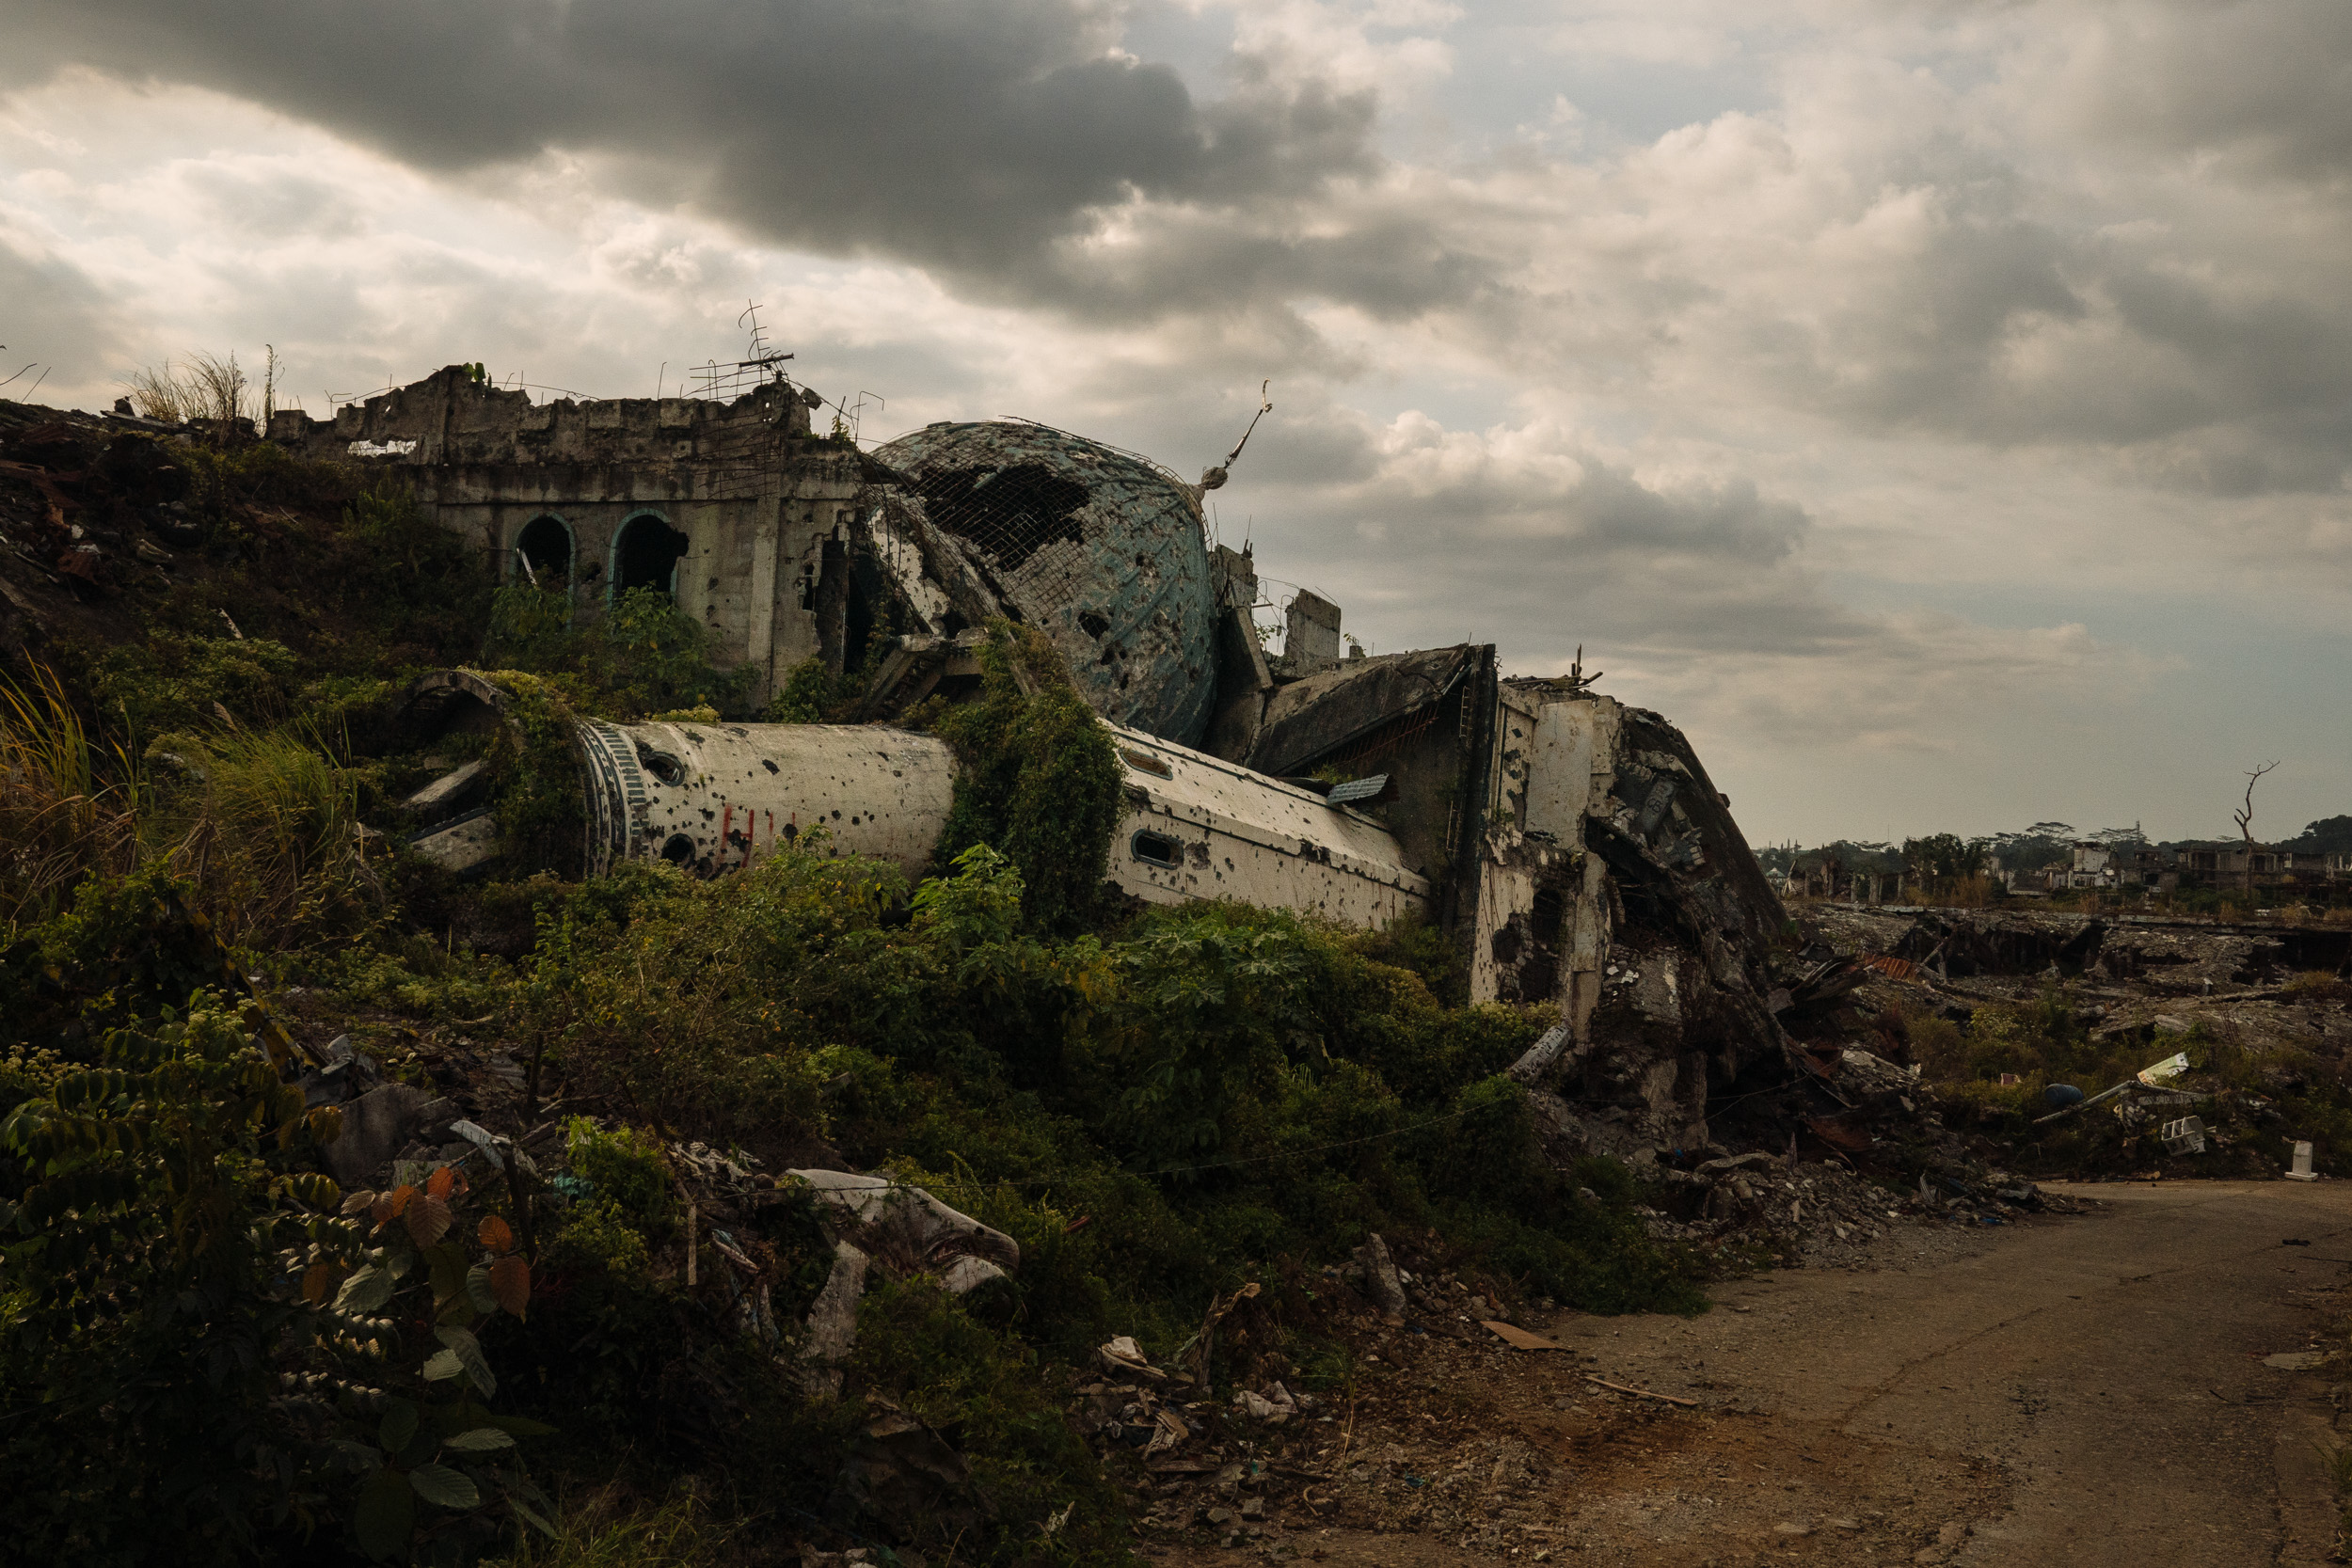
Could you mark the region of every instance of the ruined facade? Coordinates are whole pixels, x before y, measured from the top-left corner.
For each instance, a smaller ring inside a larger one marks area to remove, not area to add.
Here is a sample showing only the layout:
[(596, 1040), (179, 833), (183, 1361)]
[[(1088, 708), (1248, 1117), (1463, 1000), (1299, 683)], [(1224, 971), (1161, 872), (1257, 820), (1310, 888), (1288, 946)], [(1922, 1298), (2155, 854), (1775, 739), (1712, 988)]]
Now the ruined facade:
[(724, 663), (755, 668), (763, 696), (786, 669), (823, 652), (829, 630), (819, 610), (829, 588), (825, 572), (871, 468), (850, 446), (811, 437), (809, 403), (800, 389), (778, 381), (726, 404), (690, 398), (534, 402), (526, 391), (498, 389), (452, 366), (419, 383), (341, 407), (330, 421), (286, 410), (270, 420), (270, 438), (309, 457), (395, 469), (446, 526), (481, 549), (485, 570), (562, 588), (580, 615), (596, 616), (623, 589), (656, 588), (705, 623)]
[[(1269, 655), (1255, 626), (1261, 590), (1250, 555), (1206, 544), (1201, 499), (1222, 467), (1192, 485), (1146, 458), (1020, 420), (929, 426), (867, 452), (809, 433), (814, 396), (777, 379), (736, 399), (535, 403), (452, 369), (322, 420), (281, 414), (270, 435), (309, 455), (398, 467), (447, 526), (477, 543), (487, 571), (532, 577), (592, 617), (620, 590), (655, 587), (704, 621), (723, 661), (754, 668), (762, 695), (804, 659), (867, 673), (852, 726), (582, 724), (589, 863), (658, 856), (708, 874), (738, 865), (822, 822), (836, 847), (923, 865), (952, 798), (953, 759), (937, 740), (890, 726), (914, 703), (977, 687), (981, 626), (998, 616), (1042, 629), (1063, 653), (1079, 690), (1113, 728), (1128, 772), (1128, 817), (1114, 844), (1110, 881), (1146, 901), (1228, 896), (1373, 926), (1418, 911), (1462, 944), (1472, 999), (1559, 1006), (1564, 1022), (1540, 1076), (1555, 1121), (1590, 1148), (1704, 1143), (1709, 1092), (1788, 1053), (1767, 959), (1786, 917), (1689, 742), (1664, 720), (1592, 691), (1583, 680), (1503, 679), (1489, 644), (1368, 657), (1343, 638), (1341, 607), (1308, 592), (1290, 599), (1282, 651)], [(493, 840), (453, 790), (428, 840), (455, 865), (493, 853)]]

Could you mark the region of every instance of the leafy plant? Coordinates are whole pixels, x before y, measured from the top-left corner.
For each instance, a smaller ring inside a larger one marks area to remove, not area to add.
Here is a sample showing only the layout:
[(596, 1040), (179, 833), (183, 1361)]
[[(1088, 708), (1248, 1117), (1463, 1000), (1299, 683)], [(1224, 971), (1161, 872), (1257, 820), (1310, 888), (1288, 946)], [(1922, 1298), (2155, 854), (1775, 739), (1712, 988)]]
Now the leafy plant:
[(540, 1423), (493, 1414), (482, 1402), (496, 1394), (497, 1380), (475, 1329), (500, 1312), (521, 1318), (528, 1310), (532, 1275), (505, 1219), (494, 1213), (481, 1216), (468, 1246), (465, 1207), (469, 1185), (460, 1168), (442, 1164), (416, 1183), (349, 1195), (341, 1212), (367, 1228), (358, 1246), (340, 1253), (315, 1248), (301, 1274), (302, 1298), (341, 1322), (340, 1349), (387, 1364), (386, 1333), (401, 1323), (429, 1325), (434, 1347), (417, 1366), (414, 1348), (382, 1372), (392, 1391), (373, 1390), (349, 1401), (358, 1419), (346, 1421), (333, 1447), (360, 1479), (351, 1518), (360, 1549), (379, 1560), (405, 1558), (415, 1548), (447, 1538), (483, 1543), (485, 1507), (500, 1501), (514, 1519), (553, 1535), (546, 1498), (514, 1462), (515, 1437), (550, 1431)]
[(74, 1562), (228, 1560), (248, 1548), (258, 1530), (295, 1505), (282, 1481), (305, 1465), (301, 1435), (278, 1402), (272, 1353), (303, 1313), (277, 1281), (277, 1253), (316, 1228), (336, 1196), (332, 1182), (298, 1170), (294, 1156), (335, 1131), (335, 1112), (309, 1112), (261, 1045), (216, 999), (203, 998), (185, 1015), (112, 1030), (79, 1050), (20, 1051), (6, 1063), (10, 1107), (0, 1126), (0, 1248), (9, 1290), (0, 1323), (0, 1465), (11, 1478), (13, 1545), (35, 1560)]
[(1112, 834), (1120, 815), (1124, 774), (1108, 732), (1073, 688), (1057, 649), (1037, 629), (998, 624), (981, 651), (984, 688), (978, 700), (949, 710), (937, 721), (936, 731), (955, 748), (961, 764), (951, 811), (935, 853), (944, 867), (975, 844), (987, 844), (1008, 857), (1021, 872), (1025, 917), (1040, 932), (1066, 934), (1092, 913), (1101, 893)]

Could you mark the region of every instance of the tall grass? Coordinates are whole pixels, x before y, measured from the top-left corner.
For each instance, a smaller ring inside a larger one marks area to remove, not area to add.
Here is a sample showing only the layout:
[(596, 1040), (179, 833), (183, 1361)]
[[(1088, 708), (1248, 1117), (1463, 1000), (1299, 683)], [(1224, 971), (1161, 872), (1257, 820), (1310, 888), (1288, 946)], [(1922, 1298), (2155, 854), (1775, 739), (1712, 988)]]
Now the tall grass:
[(0, 682), (0, 940), (57, 914), (85, 877), (119, 875), (158, 863), (191, 883), (196, 900), (229, 941), (294, 946), (352, 928), (383, 901), (362, 836), (357, 777), (335, 763), (319, 736), (296, 731), (249, 732), (231, 726), (211, 736), (170, 736), (157, 747), (176, 765), (177, 779), (158, 778), (120, 739), (93, 737), (54, 671), (35, 665), (27, 687)]
[(554, 1539), (525, 1529), (512, 1556), (487, 1563), (485, 1568), (694, 1568), (731, 1560), (735, 1528), (713, 1518), (689, 1483), (677, 1487), (666, 1501), (656, 1504), (633, 1500), (618, 1485), (608, 1485), (567, 1497), (553, 1522)]
[(297, 730), (255, 732), (232, 729), (199, 741), (175, 736), (184, 779), (178, 788), (158, 792), (140, 835), (148, 851), (196, 886), (198, 899), (230, 941), (282, 946), (305, 944), (350, 928), (383, 900), (379, 884), (367, 863), (357, 779), (331, 760), (320, 736)]
[(134, 406), (142, 417), (171, 423), (212, 421), (218, 435), (225, 435), (231, 421), (255, 415), (256, 407), (248, 380), (232, 353), (225, 357), (200, 350), (185, 356), (181, 362), (142, 369), (128, 379), (127, 388)]
[(92, 740), (55, 673), (36, 664), (29, 688), (0, 680), (0, 938), (58, 913), (84, 874), (127, 872), (136, 863), (140, 782), (136, 761), (119, 747), (103, 752)]

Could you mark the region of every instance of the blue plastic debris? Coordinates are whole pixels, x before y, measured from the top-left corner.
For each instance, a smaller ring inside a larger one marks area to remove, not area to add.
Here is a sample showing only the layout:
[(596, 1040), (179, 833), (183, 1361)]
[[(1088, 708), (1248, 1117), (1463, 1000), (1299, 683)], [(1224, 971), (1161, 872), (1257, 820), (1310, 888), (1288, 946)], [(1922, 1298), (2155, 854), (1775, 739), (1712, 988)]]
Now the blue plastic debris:
[(2075, 1085), (2064, 1084), (2051, 1084), (2044, 1089), (2044, 1101), (2053, 1108), (2063, 1108), (2080, 1103), (2085, 1097), (2083, 1091)]

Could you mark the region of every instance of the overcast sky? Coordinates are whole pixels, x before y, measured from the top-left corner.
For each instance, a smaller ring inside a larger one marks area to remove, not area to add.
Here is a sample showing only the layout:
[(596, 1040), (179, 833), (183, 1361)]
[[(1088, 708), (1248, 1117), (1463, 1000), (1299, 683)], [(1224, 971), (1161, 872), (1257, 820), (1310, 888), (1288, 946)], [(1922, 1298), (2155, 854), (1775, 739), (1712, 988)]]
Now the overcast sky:
[(288, 388), (310, 410), (462, 360), (542, 387), (642, 397), (739, 349), (747, 299), (818, 390), (862, 408), (868, 441), (933, 420), (1021, 414), (1141, 450), (1189, 474), (1223, 455), (1270, 377), (1275, 405), (1216, 505), (1224, 542), (1252, 541), (1265, 577), (1325, 593), (1374, 652), (1476, 638), (1520, 673), (1564, 671), (1580, 642), (1606, 689), (1680, 723), (1756, 843), (2142, 821), (2153, 836), (2226, 834), (2244, 768), (2279, 759), (2258, 800), (2258, 833), (2352, 809), (2352, 735), (2344, 701), (2352, 567), (2352, 8), (2340, 0), (1594, 0), (1594, 4), (975, 0), (0, 0), (0, 341), (44, 402), (103, 408), (134, 370), (197, 349), (280, 357)]

